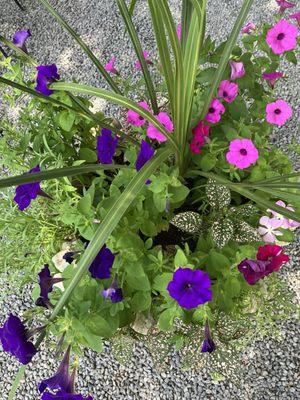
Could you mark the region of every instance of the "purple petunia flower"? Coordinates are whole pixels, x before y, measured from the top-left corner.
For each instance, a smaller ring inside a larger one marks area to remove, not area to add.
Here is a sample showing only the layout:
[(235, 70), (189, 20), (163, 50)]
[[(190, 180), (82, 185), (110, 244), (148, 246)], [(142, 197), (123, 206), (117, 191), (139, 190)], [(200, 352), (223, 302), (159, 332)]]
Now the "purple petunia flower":
[(237, 62), (231, 61), (229, 62), (231, 69), (231, 80), (235, 80), (244, 76), (246, 72), (244, 66), (243, 62)]
[(36, 91), (41, 93), (45, 95), (46, 96), (50, 96), (53, 92), (53, 90), (50, 90), (47, 85), (55, 81), (60, 79), (60, 75), (58, 74), (58, 70), (56, 65), (54, 64), (50, 64), (52, 65), (41, 65), (36, 67), (37, 71), (38, 71), (36, 81), (37, 84), (35, 88)]
[(137, 171), (139, 171), (153, 156), (155, 152), (155, 151), (151, 146), (149, 143), (144, 140), (142, 140), (140, 150), (138, 154), (135, 166)]
[(92, 277), (96, 279), (106, 279), (110, 278), (110, 271), (113, 265), (115, 257), (113, 253), (104, 245), (90, 266), (89, 269), (90, 272)]
[(116, 278), (112, 283), (110, 287), (107, 289), (102, 291), (101, 294), (104, 298), (110, 298), (111, 302), (114, 303), (121, 302), (123, 299), (123, 294), (122, 289), (118, 287), (118, 284)]
[(41, 381), (38, 387), (40, 393), (44, 392), (46, 389), (55, 390), (62, 390), (68, 392), (72, 392), (73, 386), (72, 378), (69, 373), (70, 350), (71, 350), (70, 346), (69, 346), (58, 369), (56, 374), (49, 378)]
[(262, 74), (262, 78), (266, 80), (271, 88), (275, 88), (274, 87), (276, 80), (282, 77), (283, 77), (284, 74), (281, 72), (273, 72), (271, 73), (264, 73)]
[(13, 38), (13, 44), (21, 49), (26, 53), (28, 53), (25, 42), (31, 35), (31, 34), (30, 30), (24, 30), (15, 32)]
[(29, 363), (37, 351), (33, 343), (28, 340), (27, 330), (21, 320), (16, 316), (10, 313), (9, 317), (0, 330), (0, 338), (2, 345), (4, 351), (9, 353), (17, 358), (19, 362), (25, 365)]
[(215, 344), (211, 336), (209, 325), (207, 321), (206, 322), (204, 331), (205, 337), (205, 338), (202, 344), (202, 347), (201, 352), (207, 352), (212, 353), (216, 348)]
[(212, 300), (211, 282), (208, 274), (200, 270), (193, 270), (189, 268), (180, 268), (175, 271), (173, 276), (173, 280), (168, 284), (167, 289), (171, 297), (177, 301), (181, 307), (188, 309), (194, 308), (201, 304), (203, 304)]
[[(19, 209), (22, 211), (25, 209), (30, 205), (31, 201), (35, 199), (38, 195), (40, 191), (40, 183), (38, 182), (31, 182), (33, 183), (28, 183), (17, 186), (16, 188), (14, 200), (18, 205)], [(35, 167), (28, 172), (30, 173), (35, 173), (40, 172), (40, 168), (41, 167), (37, 166)]]
[(103, 164), (111, 164), (113, 161), (113, 157), (115, 153), (118, 143), (119, 138), (114, 138), (112, 137), (112, 133), (113, 132), (108, 129), (104, 128), (102, 128), (101, 133), (101, 135), (97, 137), (97, 147), (98, 161)]
[(217, 123), (221, 120), (221, 116), (225, 113), (225, 108), (221, 102), (217, 99), (213, 99), (211, 103), (207, 113), (205, 117), (205, 120), (213, 124)]
[(55, 394), (54, 394), (46, 392), (42, 394), (41, 400), (93, 400), (93, 398), (91, 396), (85, 397), (80, 394), (76, 394), (68, 393), (63, 391), (59, 391)]
[(290, 15), (289, 18), (294, 19), (296, 20), (299, 26), (300, 26), (300, 11), (299, 11), (295, 13)]
[(40, 293), (40, 297), (37, 299), (35, 304), (38, 306), (44, 307), (48, 308), (50, 305), (48, 294), (53, 291), (53, 285), (61, 282), (65, 279), (61, 278), (55, 278), (51, 276), (50, 270), (48, 265), (46, 264), (39, 274), (38, 273), (39, 279)]

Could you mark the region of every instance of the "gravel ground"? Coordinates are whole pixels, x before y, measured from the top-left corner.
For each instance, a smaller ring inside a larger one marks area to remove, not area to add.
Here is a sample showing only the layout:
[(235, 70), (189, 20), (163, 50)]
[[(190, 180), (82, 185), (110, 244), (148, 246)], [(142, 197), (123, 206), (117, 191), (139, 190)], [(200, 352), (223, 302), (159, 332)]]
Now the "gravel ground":
[[(171, 358), (170, 369), (160, 374), (154, 369), (152, 360), (145, 346), (138, 344), (135, 349), (133, 359), (124, 367), (115, 360), (107, 347), (102, 355), (87, 351), (80, 361), (78, 388), (84, 393), (90, 393), (95, 400), (114, 399), (122, 400), (141, 399), (203, 399), (253, 400), (300, 399), (300, 389), (297, 385), (297, 367), (299, 370), (299, 325), (294, 321), (287, 321), (281, 328), (283, 341), (279, 342), (270, 339), (255, 343), (245, 351), (247, 361), (238, 376), (239, 386), (228, 380), (220, 382), (213, 381), (206, 367), (200, 371), (182, 371), (179, 367), (178, 357), (174, 353)], [(1, 3), (0, 32), (10, 38), (17, 29), (31, 28), (32, 36), (28, 46), (32, 54), (42, 63), (56, 63), (65, 78), (76, 78), (80, 81), (98, 86), (103, 86), (100, 76), (84, 55), (69, 37), (43, 9), (36, 0), (20, 0), (29, 8), (26, 13), (20, 12), (13, 0), (6, 0)], [(63, 16), (67, 18), (92, 48), (101, 60), (108, 60), (113, 54), (118, 60), (118, 68), (124, 74), (130, 75), (135, 57), (129, 42), (124, 35), (124, 30), (114, 0), (67, 0), (61, 1), (55, 0), (51, 2)], [(224, 38), (236, 16), (242, 2), (241, 0), (208, 0), (208, 29), (219, 39)], [(49, 376), (56, 369), (56, 363), (48, 351), (40, 351), (33, 365), (27, 369), (26, 379), (15, 399), (37, 400), (36, 383), (43, 377)], [(289, 65), (283, 65), (284, 70), (290, 77), (277, 88), (281, 97), (288, 101), (299, 113), (299, 68)], [(291, 151), (290, 146), (294, 141), (299, 142), (299, 115), (295, 112), (294, 117), (285, 127), (273, 135), (274, 142), (289, 152), (299, 169), (299, 156)], [(139, 0), (135, 20), (144, 47), (154, 56), (155, 48), (148, 16), (146, 12), (146, 0)], [(8, 356), (0, 351), (0, 389), (3, 400), (7, 400), (7, 394), (11, 381), (17, 370), (17, 364)], [(290, 282), (291, 286), (299, 291), (299, 250), (300, 240), (299, 235), (289, 251), (293, 261), (282, 270), (282, 277)], [(32, 305), (26, 292), (21, 295), (11, 295), (1, 300), (0, 322), (2, 323), (9, 311), (21, 312)], [(269, 19), (272, 12), (276, 7), (275, 0), (260, 0), (255, 3), (249, 18), (258, 23)], [(179, 0), (173, 0), (169, 3), (179, 20)], [(0, 284), (0, 291), (9, 290), (8, 284), (3, 278)]]

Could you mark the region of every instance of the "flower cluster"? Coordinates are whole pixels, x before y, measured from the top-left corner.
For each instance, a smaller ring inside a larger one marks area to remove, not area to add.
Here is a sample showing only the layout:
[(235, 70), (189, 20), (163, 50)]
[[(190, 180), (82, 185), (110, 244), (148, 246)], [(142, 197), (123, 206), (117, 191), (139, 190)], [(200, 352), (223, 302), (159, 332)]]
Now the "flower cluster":
[(248, 284), (252, 285), (256, 284), (259, 280), (264, 278), (273, 272), (278, 271), (283, 264), (289, 261), (289, 256), (284, 253), (282, 247), (275, 245), (267, 245), (263, 246), (260, 246), (257, 253), (256, 260), (248, 259), (243, 260), (238, 266), (238, 269), (243, 275)]

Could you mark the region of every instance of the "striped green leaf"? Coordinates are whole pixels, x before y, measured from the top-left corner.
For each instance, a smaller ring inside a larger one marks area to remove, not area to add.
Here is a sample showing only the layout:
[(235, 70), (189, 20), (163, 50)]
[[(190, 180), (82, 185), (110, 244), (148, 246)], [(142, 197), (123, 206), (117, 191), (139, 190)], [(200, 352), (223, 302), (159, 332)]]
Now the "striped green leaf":
[(126, 4), (124, 0), (117, 0), (117, 3), (125, 24), (132, 43), (134, 47), (137, 57), (141, 65), (142, 72), (144, 77), (147, 90), (149, 97), (151, 102), (152, 108), (155, 114), (158, 114), (158, 107), (155, 89), (152, 81), (148, 67), (143, 55), (143, 50), (136, 31)]
[(111, 77), (102, 64), (94, 54), (92, 51), (75, 31), (60, 15), (51, 5), (47, 0), (39, 0), (47, 10), (58, 22), (75, 40), (86, 54), (88, 57), (94, 64), (112, 89), (117, 93), (121, 93), (120, 90), (115, 82)]

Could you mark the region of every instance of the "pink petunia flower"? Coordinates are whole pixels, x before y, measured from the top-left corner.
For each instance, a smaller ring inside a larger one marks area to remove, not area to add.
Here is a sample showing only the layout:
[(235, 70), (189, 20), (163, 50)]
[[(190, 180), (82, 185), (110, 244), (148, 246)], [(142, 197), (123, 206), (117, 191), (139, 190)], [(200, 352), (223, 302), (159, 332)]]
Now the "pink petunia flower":
[(242, 28), (241, 32), (244, 34), (250, 34), (251, 32), (252, 31), (256, 29), (256, 27), (254, 23), (250, 21), (251, 22), (249, 22)]
[(281, 72), (274, 72), (270, 73), (264, 73), (262, 74), (262, 78), (266, 80), (271, 88), (274, 88), (276, 80), (282, 77), (283, 77), (284, 74)]
[(221, 102), (217, 99), (214, 99), (211, 103), (207, 113), (205, 117), (205, 120), (214, 124), (215, 123), (219, 122), (221, 119), (221, 115), (225, 113), (225, 108)]
[(288, 103), (287, 103), (283, 100), (280, 99), (272, 103), (266, 105), (266, 119), (269, 123), (274, 125), (283, 126), (286, 122), (288, 120), (292, 117), (293, 112), (292, 109)]
[[(149, 124), (149, 126), (147, 130), (147, 136), (152, 139), (155, 139), (159, 142), (164, 142), (167, 140), (166, 136), (161, 133), (156, 127), (151, 124)], [(165, 127), (167, 131), (171, 133), (173, 130), (173, 125), (172, 121), (167, 113), (164, 112), (160, 112), (156, 117), (159, 122)]]
[(281, 227), (282, 227), (282, 221), (276, 218), (270, 218), (266, 216), (264, 216), (260, 218), (259, 222), (261, 226), (258, 229), (259, 234), (261, 235), (263, 240), (268, 243), (272, 243), (276, 242), (276, 236), (282, 236), (283, 234), (282, 232), (277, 229)]
[(292, 8), (296, 6), (296, 4), (288, 1), (286, 0), (276, 0), (277, 4), (280, 6), (279, 13), (283, 13), (286, 9), (288, 9)]
[(112, 57), (109, 61), (104, 67), (107, 72), (109, 72), (113, 73), (117, 75), (119, 75), (119, 73), (115, 67), (115, 65), (116, 57)]
[[(298, 222), (288, 218), (275, 211), (268, 209), (267, 211), (271, 213), (272, 213), (273, 217), (282, 221), (282, 223), (281, 227), (285, 229), (289, 229), (298, 228), (300, 225)], [(295, 211), (293, 207), (290, 206), (292, 205), (287, 205), (282, 201), (280, 200), (276, 202), (276, 205), (280, 206), (286, 209), (294, 212)]]
[(218, 92), (218, 96), (228, 103), (231, 103), (235, 100), (238, 95), (238, 85), (235, 83), (231, 82), (227, 80), (222, 80), (224, 81), (221, 81)]
[(267, 43), (275, 54), (281, 54), (287, 51), (293, 50), (297, 44), (298, 28), (284, 19), (282, 19), (272, 28), (267, 32), (266, 41)]
[(231, 69), (231, 80), (234, 80), (240, 78), (244, 76), (246, 72), (245, 71), (243, 62), (237, 62), (231, 61), (229, 62)]
[(177, 35), (179, 40), (181, 40), (182, 36), (182, 25), (180, 24), (178, 24), (176, 31), (177, 31)]
[[(146, 122), (146, 120), (136, 112), (132, 110), (128, 110), (127, 115), (127, 123), (136, 126), (143, 126)], [(146, 102), (139, 102), (138, 104), (143, 108), (146, 110), (151, 111), (150, 107), (149, 106)]]
[(209, 135), (210, 127), (206, 125), (204, 125), (203, 121), (199, 121), (201, 122), (192, 130), (193, 136), (193, 137), (192, 141), (190, 145), (190, 149), (193, 153), (198, 154), (200, 154), (203, 146), (206, 144), (207, 138)]
[(235, 166), (240, 169), (244, 169), (248, 167), (256, 162), (259, 156), (259, 152), (250, 139), (236, 139), (231, 141), (229, 146), (229, 150), (226, 155), (226, 160), (231, 164)]
[[(153, 64), (151, 60), (149, 60), (149, 53), (147, 51), (143, 51), (143, 56), (145, 60), (146, 64), (151, 65)], [(141, 64), (139, 60), (138, 59), (135, 63), (135, 67), (137, 70), (141, 70)]]
[(297, 12), (289, 16), (289, 18), (295, 19), (300, 27), (300, 11)]

